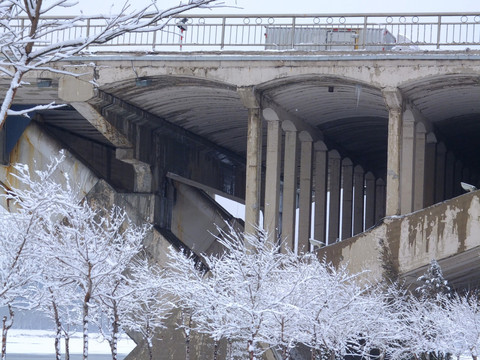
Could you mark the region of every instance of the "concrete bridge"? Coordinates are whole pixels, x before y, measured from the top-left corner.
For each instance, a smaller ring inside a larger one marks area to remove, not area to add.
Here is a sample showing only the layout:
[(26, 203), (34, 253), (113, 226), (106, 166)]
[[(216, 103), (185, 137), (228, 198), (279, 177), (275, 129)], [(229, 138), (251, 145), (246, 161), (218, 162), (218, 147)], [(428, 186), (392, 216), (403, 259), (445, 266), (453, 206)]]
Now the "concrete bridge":
[[(152, 254), (162, 263), (167, 245), (186, 246), (197, 253), (219, 251), (210, 233), (215, 231), (213, 225), (229, 220), (251, 232), (263, 213), (263, 226), (270, 231), (272, 242), (282, 238), (284, 245), (301, 253), (314, 250), (308, 239), (315, 239), (329, 245), (322, 250), (335, 264), (347, 260), (352, 269), (370, 268), (373, 280), (392, 273), (414, 280), (434, 257), (441, 261), (448, 279), (461, 289), (478, 286), (480, 233), (480, 201), (477, 193), (463, 195), (460, 181), (480, 186), (480, 51), (466, 47), (432, 51), (413, 47), (405, 41), (399, 49), (304, 51), (294, 47), (289, 51), (224, 51), (141, 53), (99, 53), (69, 58), (52, 66), (81, 74), (77, 78), (45, 72), (30, 72), (28, 80), (32, 85), (19, 89), (15, 107), (58, 102), (69, 106), (35, 113), (30, 122), (10, 117), (2, 134), (4, 141), (1, 181), (12, 180), (10, 162), (41, 163), (61, 148), (67, 148), (70, 154), (66, 169), (83, 190), (79, 197), (87, 196), (105, 206), (115, 201), (127, 207), (135, 220), (152, 222), (156, 228), (149, 242)], [(234, 218), (212, 200), (215, 193), (246, 204), (245, 222)]]

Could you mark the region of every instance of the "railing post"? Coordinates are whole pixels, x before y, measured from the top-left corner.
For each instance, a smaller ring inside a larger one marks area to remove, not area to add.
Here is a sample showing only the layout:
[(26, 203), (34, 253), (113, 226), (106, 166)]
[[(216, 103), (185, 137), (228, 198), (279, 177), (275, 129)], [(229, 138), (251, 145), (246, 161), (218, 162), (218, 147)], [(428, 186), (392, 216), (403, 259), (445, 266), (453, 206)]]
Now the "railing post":
[(437, 34), (437, 41), (436, 48), (438, 49), (440, 48), (441, 34), (441, 26), (442, 22), (441, 20), (442, 16), (440, 14), (438, 17)]
[(156, 47), (156, 39), (157, 31), (155, 30), (153, 34), (152, 45), (152, 51), (155, 51)]
[(368, 17), (369, 16), (364, 16), (364, 24), (362, 38), (362, 49), (365, 50), (366, 46), (367, 29)]
[[(86, 34), (87, 38), (89, 37), (90, 33), (90, 23), (91, 19), (87, 19), (87, 23)], [(90, 47), (88, 46), (85, 48), (87, 49)]]
[(223, 17), (222, 22), (222, 27), (221, 40), (221, 44), (220, 45), (222, 50), (224, 47), (225, 33), (226, 21), (226, 17)]
[(296, 17), (293, 17), (292, 20), (292, 30), (291, 34), (292, 34), (291, 44), (291, 48), (294, 49), (295, 47), (295, 31), (296, 21)]

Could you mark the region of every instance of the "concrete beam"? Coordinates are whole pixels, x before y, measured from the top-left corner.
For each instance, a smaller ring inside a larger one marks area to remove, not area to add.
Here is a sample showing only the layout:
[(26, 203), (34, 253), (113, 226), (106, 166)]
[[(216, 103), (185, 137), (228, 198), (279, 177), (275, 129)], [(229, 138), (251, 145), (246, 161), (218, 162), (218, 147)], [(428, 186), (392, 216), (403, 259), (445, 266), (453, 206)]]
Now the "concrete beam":
[(327, 184), (328, 167), (327, 160), (327, 153), (328, 149), (324, 142), (320, 141), (314, 142), (315, 179), (315, 205), (314, 228), (314, 238), (326, 244), (326, 206)]
[(370, 171), (365, 174), (365, 229), (367, 230), (375, 224), (375, 194), (376, 196), (375, 177)]
[(60, 99), (68, 103), (75, 102), (83, 102), (95, 97), (95, 88), (92, 82), (94, 79), (94, 69), (86, 66), (79, 66), (77, 67), (70, 67), (68, 70), (74, 74), (78, 74), (78, 77), (69, 75), (62, 76), (59, 80), (58, 95)]
[(309, 241), (310, 237), (311, 223), (312, 193), (312, 169), (313, 147), (313, 140), (309, 133), (303, 130), (299, 135), (299, 139), (301, 143), (300, 170), (300, 185), (299, 208), (298, 247), (298, 254), (307, 253), (310, 249)]
[(415, 146), (415, 169), (414, 192), (414, 211), (418, 210), (424, 207), (424, 200), (425, 196), (424, 192), (425, 180), (425, 167), (426, 145), (426, 131), (425, 127), (423, 123), (417, 123), (415, 131), (416, 131), (415, 138), (416, 143)]
[(243, 104), (247, 109), (260, 108), (259, 102), (253, 86), (247, 86), (245, 87), (239, 87), (237, 88), (237, 92)]
[(402, 122), (403, 100), (402, 96), (399, 90), (395, 88), (393, 89), (388, 88), (383, 90), (383, 96), (387, 107), (389, 111), (388, 132), (388, 142), (386, 192), (386, 215), (400, 215), (400, 184), (402, 137)]
[(289, 121), (282, 121), (282, 128), (285, 132), (284, 164), (283, 175), (284, 184), (283, 185), (283, 197), (282, 220), (282, 251), (285, 251), (286, 247), (293, 251), (295, 243), (295, 230), (296, 208), (297, 174), (297, 143), (298, 137), (296, 127)]
[(424, 202), (422, 208), (435, 204), (435, 174), (436, 152), (436, 146), (437, 140), (434, 133), (430, 132), (426, 134), (425, 157), (425, 169), (424, 192)]
[(262, 128), (260, 108), (253, 87), (239, 87), (237, 91), (244, 105), (248, 110), (247, 152), (246, 167), (246, 183), (245, 206), (245, 233), (250, 234), (254, 234), (259, 224), (259, 219), (261, 196), (261, 182), (262, 160)]
[(415, 168), (415, 135), (415, 119), (412, 112), (408, 109), (403, 113), (402, 122), (401, 167), (400, 182), (400, 188), (401, 192), (400, 201), (400, 210), (402, 214), (408, 213), (412, 212), (414, 208), (413, 204), (414, 198), (414, 184), (415, 178), (414, 174)]
[(116, 148), (116, 158), (124, 162), (132, 165), (135, 173), (134, 186), (134, 192), (139, 193), (148, 193), (152, 191), (152, 182), (153, 178), (151, 169), (149, 164), (138, 160), (133, 156), (133, 149)]
[(345, 158), (342, 162), (342, 176), (343, 182), (342, 187), (343, 191), (342, 212), (342, 229), (341, 238), (344, 239), (352, 237), (353, 204), (353, 163), (349, 158)]
[(441, 143), (437, 144), (436, 148), (435, 171), (435, 203), (441, 202), (441, 201), (445, 200), (445, 178), (446, 158), (447, 150), (445, 145), (442, 141)]
[(329, 221), (328, 244), (329, 246), (339, 240), (340, 207), (340, 192), (341, 170), (341, 157), (337, 150), (332, 150), (328, 152), (329, 180), (330, 199), (329, 208)]
[(92, 125), (109, 141), (117, 148), (133, 148), (133, 146), (129, 140), (117, 129), (106, 120), (93, 106), (86, 102), (72, 101), (71, 106), (73, 107)]
[(363, 168), (359, 165), (354, 167), (354, 207), (353, 214), (354, 218), (353, 229), (353, 235), (357, 234), (363, 231), (363, 225), (364, 203), (364, 172)]
[(278, 117), (273, 117), (265, 116), (265, 109), (264, 111), (264, 117), (267, 121), (267, 138), (266, 161), (265, 192), (264, 215), (264, 227), (267, 231), (269, 240), (276, 243), (278, 238), (280, 190), (280, 174), (281, 152), (282, 137), (281, 136), (281, 125)]
[(135, 173), (134, 184), (134, 192), (151, 192), (152, 188), (152, 173), (149, 164), (140, 161), (136, 159), (132, 143), (117, 129), (109, 122), (91, 105), (87, 102), (72, 102), (71, 105), (110, 142), (116, 147), (116, 158), (119, 160), (132, 165)]

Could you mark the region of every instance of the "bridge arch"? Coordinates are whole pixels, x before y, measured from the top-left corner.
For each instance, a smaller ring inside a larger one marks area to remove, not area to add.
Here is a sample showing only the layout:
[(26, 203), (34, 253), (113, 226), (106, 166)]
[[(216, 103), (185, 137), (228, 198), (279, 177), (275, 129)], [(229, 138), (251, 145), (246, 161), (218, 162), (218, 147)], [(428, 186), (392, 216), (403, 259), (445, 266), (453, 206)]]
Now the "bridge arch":
[[(460, 181), (479, 185), (480, 151), (478, 147), (478, 139), (480, 135), (480, 124), (478, 120), (480, 116), (480, 75), (476, 73), (463, 72), (424, 77), (417, 80), (404, 83), (400, 86), (400, 90), (415, 113), (416, 121), (423, 121), (428, 131), (434, 132), (437, 140), (446, 146), (446, 153), (437, 145), (435, 159), (426, 157), (425, 161), (435, 162), (435, 166), (441, 173), (437, 172), (434, 182), (437, 194), (435, 200), (437, 202), (464, 193), (460, 186)], [(439, 184), (445, 189), (438, 189)]]
[(120, 99), (155, 116), (163, 119), (186, 130), (206, 138), (214, 143), (232, 151), (241, 156), (245, 156), (245, 145), (247, 110), (243, 105), (237, 91), (237, 87), (227, 83), (189, 76), (161, 75), (139, 78), (143, 83), (138, 83), (136, 77), (101, 86), (101, 91)]
[(316, 74), (312, 73), (307, 75), (300, 75), (285, 77), (258, 84), (255, 88), (261, 98), (283, 109), (287, 113), (300, 118), (323, 134), (324, 140), (328, 147), (337, 149), (343, 156), (350, 157), (354, 163), (360, 164), (368, 171), (372, 171), (378, 176), (383, 177), (386, 170), (386, 161), (388, 112), (380, 89), (365, 82), (346, 77)]

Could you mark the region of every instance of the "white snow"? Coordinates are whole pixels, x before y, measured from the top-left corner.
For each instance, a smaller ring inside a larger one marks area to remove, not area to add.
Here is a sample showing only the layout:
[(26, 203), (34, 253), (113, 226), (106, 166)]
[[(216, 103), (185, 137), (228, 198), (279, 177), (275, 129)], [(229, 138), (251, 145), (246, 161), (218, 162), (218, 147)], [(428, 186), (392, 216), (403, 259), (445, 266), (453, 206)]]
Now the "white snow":
[[(54, 340), (55, 332), (46, 330), (32, 330), (12, 329), (8, 331), (7, 342), (7, 354), (55, 354), (54, 347)], [(99, 334), (90, 333), (89, 354), (110, 354), (110, 347), (106, 341), (102, 341)], [(118, 353), (122, 355), (126, 355), (132, 351), (136, 345), (126, 334), (121, 334), (118, 344)], [(82, 334), (79, 332), (70, 338), (70, 354), (82, 354)], [(61, 348), (63, 353), (64, 345), (63, 338)]]

